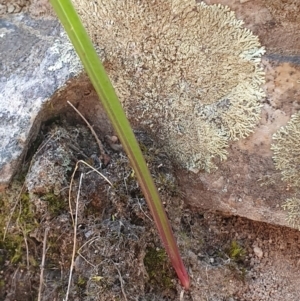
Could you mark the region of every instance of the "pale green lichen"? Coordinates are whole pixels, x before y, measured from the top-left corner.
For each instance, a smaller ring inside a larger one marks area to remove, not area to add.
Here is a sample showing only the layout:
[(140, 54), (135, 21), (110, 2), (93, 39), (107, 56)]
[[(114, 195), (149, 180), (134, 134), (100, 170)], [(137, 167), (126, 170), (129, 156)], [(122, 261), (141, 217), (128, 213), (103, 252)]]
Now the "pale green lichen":
[[(209, 172), (216, 169), (216, 165), (211, 161), (216, 155), (222, 161), (227, 159), (227, 153), (226, 149), (228, 145), (228, 139), (217, 127), (212, 124), (209, 124), (200, 118), (191, 118), (187, 117), (184, 121), (184, 125), (178, 124), (178, 131), (175, 139), (170, 139), (166, 142), (170, 149), (177, 149), (176, 155), (182, 163), (183, 161), (186, 168), (194, 172), (198, 172), (200, 168)], [(186, 145), (185, 149), (181, 146), (185, 144)], [(188, 150), (189, 152), (188, 157), (186, 151)], [(173, 136), (171, 132), (169, 136)], [(174, 123), (172, 128), (175, 128)], [(192, 131), (193, 135), (190, 134)]]
[[(270, 146), (274, 153), (273, 158), (276, 169), (280, 170), (282, 176), (282, 180), (288, 184), (291, 187), (298, 189), (300, 188), (300, 118), (300, 112), (299, 112), (292, 116), (290, 120), (286, 126), (280, 128), (273, 136), (273, 144)], [(300, 199), (295, 194), (295, 196), (286, 200), (282, 206), (287, 212), (287, 221), (292, 227), (300, 229)]]
[(293, 115), (287, 125), (279, 129), (272, 137), (274, 142), (271, 147), (274, 153), (273, 157), (275, 164), (276, 169), (280, 170), (282, 175), (282, 180), (291, 186), (296, 188), (300, 188), (300, 112)]
[(296, 228), (300, 230), (300, 200), (298, 197), (294, 197), (286, 200), (282, 206), (283, 209), (287, 211), (287, 217), (286, 219), (289, 224), (290, 225), (294, 228)]
[(276, 184), (274, 177), (269, 175), (264, 175), (262, 176), (256, 181), (260, 183), (260, 187), (267, 186), (265, 187), (270, 186)]
[(201, 169), (209, 171), (215, 168), (215, 159), (222, 160), (226, 159), (228, 141), (247, 137), (253, 130), (260, 115), (260, 101), (264, 96), (261, 86), (264, 81), (264, 73), (260, 65), (261, 56), (264, 52), (257, 37), (248, 30), (242, 27), (243, 21), (237, 19), (227, 6), (215, 5), (210, 6), (190, 0), (108, 0), (73, 0), (93, 40), (100, 49), (100, 53), (106, 69), (131, 120), (148, 126), (160, 139), (165, 140), (168, 149), (182, 166), (197, 171)]

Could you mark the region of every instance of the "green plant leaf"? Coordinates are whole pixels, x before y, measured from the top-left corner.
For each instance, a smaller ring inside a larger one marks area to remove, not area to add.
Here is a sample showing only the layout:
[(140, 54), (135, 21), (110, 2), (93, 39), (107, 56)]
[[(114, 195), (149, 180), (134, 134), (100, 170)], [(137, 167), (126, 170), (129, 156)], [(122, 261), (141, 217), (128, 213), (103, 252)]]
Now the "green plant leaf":
[(70, 0), (50, 0), (58, 17), (63, 25), (73, 45), (83, 64), (102, 103), (129, 158), (147, 202), (166, 250), (171, 260), (173, 266), (184, 288), (188, 289), (190, 284), (189, 278), (179, 253), (178, 248), (160, 198), (139, 146), (129, 123), (112, 85), (99, 58)]

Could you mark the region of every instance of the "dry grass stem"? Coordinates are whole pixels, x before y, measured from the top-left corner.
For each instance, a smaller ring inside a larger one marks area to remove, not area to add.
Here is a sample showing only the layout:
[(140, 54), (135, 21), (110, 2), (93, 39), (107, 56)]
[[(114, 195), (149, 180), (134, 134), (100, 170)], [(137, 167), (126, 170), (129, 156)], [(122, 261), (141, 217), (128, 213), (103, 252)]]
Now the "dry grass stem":
[[(25, 188), (25, 182), (22, 186), (22, 187), (19, 194), (18, 195), (14, 205), (10, 213), (9, 218), (6, 225), (4, 232), (3, 239), (4, 242), (6, 237), (7, 231), (8, 229), (13, 215), (19, 202), (21, 196), (24, 192)], [(30, 170), (32, 166), (34, 159), (38, 153), (42, 150), (53, 137), (55, 135), (51, 135), (51, 137), (44, 142), (42, 146), (40, 146), (36, 153), (34, 155), (29, 166), (28, 170)]]
[(13, 215), (15, 211), (18, 204), (19, 204), (20, 198), (23, 192), (24, 192), (25, 185), (24, 183), (19, 194), (18, 195), (14, 205), (11, 211), (5, 228), (3, 237), (3, 241), (5, 241), (6, 236), (7, 232), (8, 229)]
[(124, 281), (121, 275), (120, 271), (117, 267), (116, 263), (114, 263), (116, 269), (118, 273), (121, 287), (121, 290), (124, 297), (125, 301), (128, 301), (127, 297), (124, 290), (124, 286), (123, 283)]
[[(81, 173), (79, 183), (78, 191), (76, 200), (75, 219), (73, 226), (74, 227), (73, 244), (73, 248), (71, 261), (69, 278), (67, 291), (66, 294), (64, 301), (67, 301), (68, 299), (69, 294), (71, 285), (72, 275), (74, 265), (74, 261), (75, 257), (77, 240), (76, 241), (77, 231), (78, 212), (79, 200), (81, 187), (82, 185), (83, 173)], [(72, 181), (73, 179), (73, 177), (76, 170), (76, 167), (75, 169), (72, 176)], [(72, 209), (71, 211), (71, 217), (72, 215)], [(71, 203), (68, 204), (71, 206)], [(70, 197), (69, 195), (69, 199), (70, 201)]]
[(100, 175), (106, 182), (112, 186), (114, 185), (109, 181), (110, 180), (106, 177), (96, 169), (90, 165), (86, 162), (82, 160), (77, 161), (87, 166)]
[(77, 251), (78, 255), (87, 263), (94, 268), (96, 268), (96, 266), (94, 265), (89, 261), (80, 253)]
[(72, 219), (72, 223), (74, 227), (74, 219), (72, 213), (71, 197), (71, 193), (73, 184), (74, 176), (79, 166), (79, 163), (81, 163), (87, 166), (100, 175), (106, 182), (112, 186), (113, 186), (112, 184), (107, 177), (106, 177), (96, 169), (84, 161), (82, 160), (78, 160), (80, 161), (77, 161), (76, 165), (72, 174), (69, 189), (69, 200), (68, 198), (69, 204), (70, 214)]
[(27, 269), (29, 270), (30, 265), (29, 258), (29, 250), (28, 246), (26, 233), (22, 227), (22, 231), (25, 245), (26, 251), (26, 257)]
[(84, 248), (83, 247), (87, 245), (87, 244), (91, 244), (92, 243), (96, 240), (97, 240), (97, 237), (95, 237), (91, 239), (86, 242), (79, 248), (77, 252), (80, 257), (84, 260), (90, 265), (94, 268), (96, 268), (96, 266), (94, 265), (83, 256), (80, 251)]
[(96, 133), (93, 128), (82, 114), (75, 108), (73, 104), (68, 101), (67, 102), (76, 112), (85, 122), (91, 131), (98, 145), (101, 156), (104, 157), (105, 155), (105, 153), (102, 142), (99, 139)]
[(74, 220), (73, 216), (72, 211), (71, 196), (73, 183), (75, 174), (78, 168), (79, 161), (77, 162), (71, 177), (69, 188), (69, 193), (68, 198), (70, 214), (72, 220), (72, 224), (74, 228)]
[(180, 296), (180, 301), (183, 301), (184, 299), (184, 292), (186, 291), (182, 290), (181, 289)]
[(146, 214), (146, 213), (142, 208), (141, 204), (140, 203), (138, 199), (138, 202), (140, 209), (147, 218), (152, 222), (154, 221)]
[(44, 271), (45, 265), (46, 251), (47, 235), (48, 237), (49, 228), (47, 227), (44, 232), (43, 247), (42, 259), (40, 269), (41, 269), (40, 274), (40, 280), (39, 284), (38, 299), (36, 300), (41, 301), (43, 288), (44, 280)]

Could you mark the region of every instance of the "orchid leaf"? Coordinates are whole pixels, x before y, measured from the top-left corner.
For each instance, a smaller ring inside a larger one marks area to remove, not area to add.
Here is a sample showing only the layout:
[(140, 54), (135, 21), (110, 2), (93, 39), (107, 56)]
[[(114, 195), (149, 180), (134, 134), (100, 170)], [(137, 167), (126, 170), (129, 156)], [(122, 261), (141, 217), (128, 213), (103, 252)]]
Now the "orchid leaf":
[(180, 256), (179, 251), (163, 206), (152, 178), (135, 136), (119, 100), (108, 76), (83, 25), (70, 0), (50, 0), (51, 3), (58, 17), (65, 29), (76, 51), (82, 62), (84, 67), (115, 130), (129, 158), (149, 207), (162, 241), (174, 268), (181, 282), (185, 289), (189, 288), (190, 283), (188, 275)]

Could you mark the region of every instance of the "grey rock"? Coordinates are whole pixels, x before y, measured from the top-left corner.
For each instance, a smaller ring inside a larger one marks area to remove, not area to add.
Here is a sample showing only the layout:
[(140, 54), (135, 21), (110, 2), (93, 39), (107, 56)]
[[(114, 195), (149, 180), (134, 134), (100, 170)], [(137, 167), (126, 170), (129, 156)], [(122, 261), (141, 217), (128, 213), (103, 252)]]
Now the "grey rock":
[(32, 130), (32, 126), (43, 105), (53, 94), (56, 90), (64, 85), (66, 81), (79, 73), (82, 69), (80, 61), (60, 24), (56, 19), (32, 19), (29, 15), (21, 14), (17, 15), (8, 15), (0, 19), (0, 134), (0, 187), (5, 186), (11, 179), (26, 147)]

